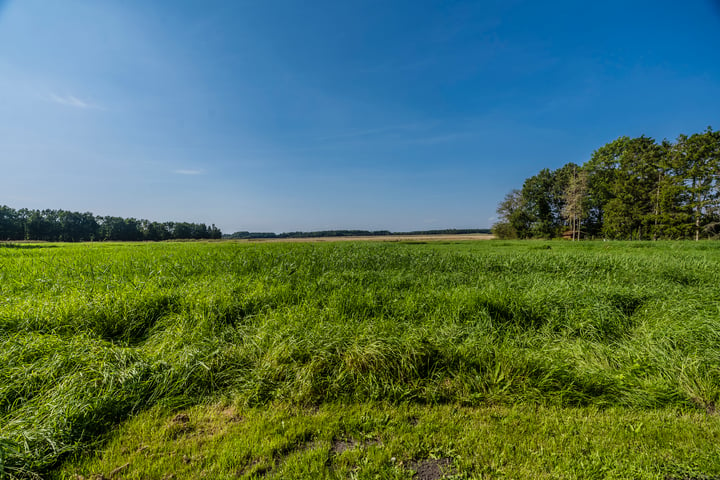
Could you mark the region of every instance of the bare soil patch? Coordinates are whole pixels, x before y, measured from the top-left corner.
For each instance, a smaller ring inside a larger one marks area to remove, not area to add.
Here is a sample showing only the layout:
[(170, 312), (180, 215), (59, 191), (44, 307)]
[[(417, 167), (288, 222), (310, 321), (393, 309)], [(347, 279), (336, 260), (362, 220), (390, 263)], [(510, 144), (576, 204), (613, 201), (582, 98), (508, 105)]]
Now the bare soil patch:
[(175, 416), (171, 421), (172, 423), (177, 424), (184, 424), (189, 423), (190, 419), (188, 415), (183, 413), (180, 413)]
[(442, 458), (438, 459), (432, 459), (412, 460), (408, 465), (410, 469), (416, 472), (412, 478), (415, 480), (438, 480), (455, 473), (455, 469), (450, 458)]
[(348, 440), (334, 440), (331, 447), (331, 452), (336, 455), (343, 453), (345, 451), (350, 450), (358, 446), (359, 442), (353, 439)]

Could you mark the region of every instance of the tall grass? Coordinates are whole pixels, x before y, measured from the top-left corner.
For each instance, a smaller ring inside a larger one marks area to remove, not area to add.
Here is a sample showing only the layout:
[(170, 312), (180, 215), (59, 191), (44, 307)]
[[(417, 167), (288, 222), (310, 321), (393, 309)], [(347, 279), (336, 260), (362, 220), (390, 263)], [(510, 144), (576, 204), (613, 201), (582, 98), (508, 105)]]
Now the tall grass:
[(680, 405), (714, 411), (720, 396), (720, 301), (717, 295), (720, 266), (720, 243), (542, 243), (475, 242), (467, 243), (146, 244), (48, 245), (44, 248), (0, 248), (0, 476), (31, 477), (53, 467), (65, 455), (95, 446), (113, 425), (153, 405), (186, 406), (214, 395), (233, 395), (248, 405), (261, 405), (276, 399), (312, 405), (328, 401), (385, 400), (399, 402), (482, 404), (528, 402), (545, 404), (650, 407)]

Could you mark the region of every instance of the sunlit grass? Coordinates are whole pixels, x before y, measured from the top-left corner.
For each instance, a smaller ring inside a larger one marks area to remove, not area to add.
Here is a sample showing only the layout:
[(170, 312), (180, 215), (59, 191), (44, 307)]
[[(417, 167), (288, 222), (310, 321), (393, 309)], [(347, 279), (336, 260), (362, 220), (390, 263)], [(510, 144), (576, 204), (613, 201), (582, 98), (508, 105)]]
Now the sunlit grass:
[(530, 405), (465, 407), (454, 405), (432, 405), (372, 403), (329, 403), (313, 409), (275, 402), (268, 407), (250, 408), (225, 402), (195, 407), (178, 413), (157, 407), (125, 424), (100, 453), (87, 455), (65, 465), (54, 477), (63, 479), (92, 478), (98, 474), (110, 479), (114, 471), (126, 479), (209, 478), (303, 478), (307, 479), (374, 478), (407, 479), (422, 469), (451, 478), (588, 479), (595, 478), (636, 479), (709, 478), (700, 475), (720, 475), (720, 421), (701, 412), (666, 408), (649, 411), (631, 411), (622, 408), (568, 407)]
[(356, 405), (380, 401), (395, 405), (456, 405), (464, 408), (491, 405), (540, 405), (546, 408), (694, 409), (701, 414), (713, 413), (720, 398), (720, 243), (527, 242), (470, 242), (466, 243), (348, 243), (238, 244), (232, 243), (32, 245), (0, 249), (0, 476), (30, 476), (56, 467), (61, 459), (97, 447), (117, 424), (152, 407), (175, 409), (198, 404), (221, 395), (245, 409), (280, 401), (293, 406)]

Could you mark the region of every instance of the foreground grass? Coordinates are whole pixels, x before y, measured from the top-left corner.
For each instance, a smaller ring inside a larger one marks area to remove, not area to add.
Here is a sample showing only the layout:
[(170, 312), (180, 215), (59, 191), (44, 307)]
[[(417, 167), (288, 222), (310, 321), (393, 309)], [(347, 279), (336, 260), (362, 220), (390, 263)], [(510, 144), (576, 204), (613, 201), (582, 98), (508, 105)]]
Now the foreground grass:
[[(720, 394), (720, 301), (718, 297), (720, 243), (648, 243), (474, 242), (470, 243), (203, 244), (37, 245), (0, 248), (0, 476), (25, 477), (52, 472), (61, 461), (103, 446), (109, 432), (128, 418), (190, 407), (222, 394), (253, 418), (267, 405), (314, 406), (330, 417), (346, 408), (356, 413), (378, 401), (392, 418), (401, 408), (417, 410), (418, 419), (434, 415), (424, 404), (479, 413), (489, 405), (504, 405), (527, 417), (536, 407), (557, 420), (610, 411), (632, 425), (655, 425), (649, 418), (690, 409), (694, 423), (705, 414), (710, 429)], [(644, 476), (653, 474), (641, 465), (674, 466), (712, 475), (718, 469), (705, 447), (698, 447), (690, 465), (671, 455), (666, 463), (652, 456), (635, 465)], [(597, 427), (603, 442), (618, 459), (628, 440)], [(463, 464), (460, 458), (445, 452), (459, 473), (480, 475), (486, 460)], [(275, 472), (282, 468), (261, 444), (245, 458), (267, 458)], [(411, 449), (385, 452), (404, 462), (420, 454)], [(339, 433), (328, 427), (311, 438), (327, 442)], [(567, 455), (566, 476), (581, 475), (568, 465), (579, 456)], [(451, 435), (452, 427), (439, 425), (435, 436)], [(671, 440), (686, 444), (683, 426)], [(517, 458), (509, 463), (547, 471)], [(321, 447), (301, 450), (327, 456)], [(530, 443), (519, 435), (513, 444)], [(267, 413), (282, 415), (283, 407)]]
[(451, 405), (328, 404), (311, 409), (285, 404), (273, 404), (268, 408), (250, 408), (228, 402), (171, 413), (157, 407), (125, 424), (102, 451), (66, 464), (54, 478), (63, 479), (120, 477), (125, 479), (222, 478), (390, 479), (423, 478), (516, 478), (581, 479), (606, 478), (629, 479), (708, 478), (708, 474), (720, 476), (720, 419), (707, 417), (704, 413), (665, 409), (650, 411), (630, 411), (624, 408), (509, 406), (462, 407)]

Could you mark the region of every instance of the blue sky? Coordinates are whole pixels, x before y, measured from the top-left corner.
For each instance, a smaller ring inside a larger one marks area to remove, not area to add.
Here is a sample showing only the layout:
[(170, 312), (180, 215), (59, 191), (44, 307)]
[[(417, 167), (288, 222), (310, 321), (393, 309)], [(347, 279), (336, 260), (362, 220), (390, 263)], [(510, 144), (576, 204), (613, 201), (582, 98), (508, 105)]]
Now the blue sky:
[(711, 0), (579, 2), (575, 1), (271, 0), (254, 1), (42, 0), (0, 0), (0, 203), (16, 208), (57, 208), (139, 218), (216, 223), (224, 232), (344, 229), (387, 229), (396, 231), (437, 228), (484, 228), (492, 225), (497, 204), (507, 192), (543, 168), (585, 162), (596, 148), (623, 135), (671, 139), (720, 125), (720, 4)]

